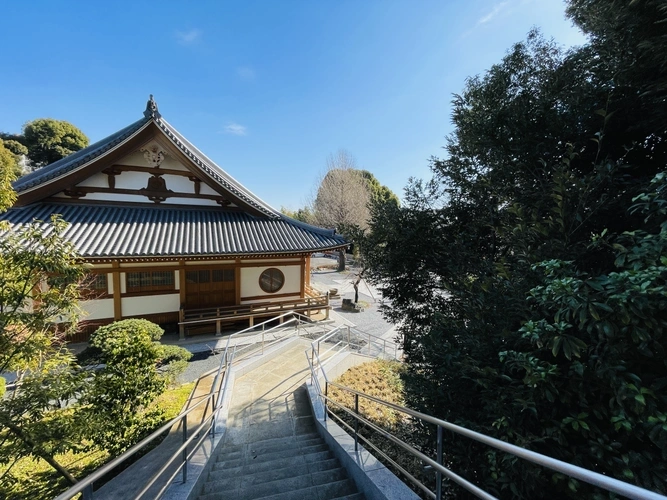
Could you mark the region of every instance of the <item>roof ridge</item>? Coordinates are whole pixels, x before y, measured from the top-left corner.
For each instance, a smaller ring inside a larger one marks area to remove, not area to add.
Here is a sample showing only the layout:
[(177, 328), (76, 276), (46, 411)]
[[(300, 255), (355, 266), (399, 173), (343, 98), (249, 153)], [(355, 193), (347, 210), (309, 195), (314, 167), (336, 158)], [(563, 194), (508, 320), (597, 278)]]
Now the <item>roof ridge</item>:
[(156, 124), (170, 140), (211, 177), (231, 192), (262, 212), (272, 217), (280, 217), (281, 213), (272, 207), (239, 182), (207, 156), (192, 143), (172, 125), (165, 119), (161, 117), (154, 119)]

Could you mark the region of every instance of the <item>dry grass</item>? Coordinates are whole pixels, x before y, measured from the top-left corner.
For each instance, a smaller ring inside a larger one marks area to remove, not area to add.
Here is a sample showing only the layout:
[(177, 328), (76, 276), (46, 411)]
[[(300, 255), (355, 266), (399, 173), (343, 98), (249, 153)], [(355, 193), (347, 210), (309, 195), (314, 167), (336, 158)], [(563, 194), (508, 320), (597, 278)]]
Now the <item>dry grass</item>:
[[(377, 360), (350, 369), (334, 382), (394, 404), (405, 407), (404, 389), (400, 374), (406, 368), (401, 363)], [(432, 454), (419, 441), (418, 435), (411, 419), (403, 413), (392, 410), (364, 398), (359, 397), (359, 409), (362, 416), (404, 442), (428, 454)], [(423, 463), (419, 459), (408, 453), (395, 443), (371, 429), (364, 426), (358, 432), (380, 449), (393, 460), (425, 484), (433, 487), (434, 474), (424, 471)], [(329, 392), (330, 397), (350, 409), (354, 409), (354, 397), (349, 393), (330, 387)], [(402, 479), (406, 479), (399, 469), (383, 457), (370, 450), (381, 462)], [(333, 409), (334, 413), (349, 425), (354, 427), (354, 419), (340, 410)], [(407, 485), (423, 498), (424, 494), (406, 480)]]
[[(22, 500), (26, 499), (45, 500), (53, 498), (67, 489), (69, 485), (43, 460), (24, 457), (16, 462), (11, 468), (9, 474), (5, 474), (8, 465), (0, 465), (0, 477), (5, 476), (0, 482), (0, 498), (10, 500)], [(55, 456), (56, 460), (78, 478), (82, 478), (101, 466), (112, 458), (105, 450), (97, 450), (89, 453), (66, 453)], [(158, 398), (155, 404), (162, 408), (165, 413), (165, 422), (175, 417), (182, 409), (195, 383), (189, 383), (168, 390)]]
[[(404, 406), (404, 401), (403, 385), (399, 375), (403, 369), (403, 365), (395, 361), (375, 360), (350, 369), (335, 381), (341, 385), (349, 387), (374, 397), (399, 405)], [(362, 414), (374, 423), (383, 427), (393, 427), (403, 420), (402, 414), (364, 398), (359, 398), (359, 409)], [(354, 398), (352, 394), (331, 387), (329, 393), (330, 397), (349, 408), (354, 408)]]

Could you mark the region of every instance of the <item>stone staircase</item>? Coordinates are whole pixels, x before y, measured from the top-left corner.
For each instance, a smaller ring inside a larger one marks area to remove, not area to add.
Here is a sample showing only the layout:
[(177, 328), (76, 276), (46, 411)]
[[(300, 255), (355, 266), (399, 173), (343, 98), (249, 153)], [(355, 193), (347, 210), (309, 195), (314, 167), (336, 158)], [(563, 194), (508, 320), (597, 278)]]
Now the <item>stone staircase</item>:
[(261, 499), (284, 500), (292, 499), (325, 500), (338, 499), (355, 500), (364, 498), (318, 432), (312, 412), (305, 382), (310, 373), (304, 351), (310, 342), (301, 340), (292, 344), (290, 348), (243, 375), (235, 379), (224, 438), (213, 457), (206, 481), (198, 489), (200, 500), (228, 499), (237, 500)]
[(357, 490), (355, 484), (348, 478), (345, 470), (317, 433), (313, 433), (285, 438), (278, 438), (227, 447), (221, 451), (209, 474), (203, 494), (199, 496), (200, 500), (232, 499), (237, 500), (263, 499), (270, 500), (314, 499), (323, 500), (337, 499), (360, 500), (364, 498)]

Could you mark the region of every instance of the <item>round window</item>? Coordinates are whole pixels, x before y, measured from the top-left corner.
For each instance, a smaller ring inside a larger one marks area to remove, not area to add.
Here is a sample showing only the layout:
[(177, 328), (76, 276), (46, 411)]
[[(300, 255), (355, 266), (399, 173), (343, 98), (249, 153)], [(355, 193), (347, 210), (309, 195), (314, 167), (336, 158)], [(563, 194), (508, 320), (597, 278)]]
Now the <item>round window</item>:
[(276, 268), (269, 268), (262, 272), (259, 279), (259, 283), (260, 287), (264, 292), (269, 293), (274, 293), (278, 291), (283, 287), (285, 280), (283, 272)]

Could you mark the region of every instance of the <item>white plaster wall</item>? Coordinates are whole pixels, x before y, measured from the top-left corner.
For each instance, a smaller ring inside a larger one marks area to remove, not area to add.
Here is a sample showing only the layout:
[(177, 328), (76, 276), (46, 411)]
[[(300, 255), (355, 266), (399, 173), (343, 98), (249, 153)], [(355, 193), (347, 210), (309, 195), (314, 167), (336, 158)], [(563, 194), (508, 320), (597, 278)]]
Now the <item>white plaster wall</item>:
[(175, 175), (163, 175), (167, 188), (175, 192), (182, 193), (190, 193), (194, 194), (195, 183), (186, 177)]
[(106, 174), (98, 173), (86, 179), (78, 184), (78, 186), (87, 187), (108, 188), (108, 177)]
[(200, 193), (202, 194), (211, 195), (219, 195), (219, 193), (205, 183), (201, 183), (200, 189)]
[(136, 151), (126, 156), (119, 160), (116, 164), (120, 165), (137, 166), (141, 166), (145, 167), (149, 166), (144, 157), (143, 156), (144, 153), (140, 151)]
[(183, 171), (191, 171), (187, 168), (177, 160), (169, 155), (165, 155), (165, 157), (162, 163), (160, 168), (176, 170)]
[(81, 306), (85, 312), (84, 319), (87, 320), (93, 320), (110, 318), (114, 318), (114, 311), (113, 298), (104, 298), (106, 299), (101, 299), (82, 301)]
[(216, 201), (212, 200), (201, 199), (191, 198), (185, 198), (169, 197), (162, 203), (165, 204), (179, 205), (192, 206), (194, 205), (199, 206), (220, 207), (219, 206)]
[(178, 311), (180, 307), (180, 295), (177, 293), (173, 294), (155, 295), (147, 296), (125, 297), (121, 299), (122, 313), (124, 317), (151, 314), (174, 312)]
[[(300, 282), (301, 266), (270, 266), (281, 270), (285, 277), (285, 283), (283, 287), (274, 294), (270, 294), (263, 291), (259, 285), (259, 278), (262, 272), (269, 267), (266, 266), (252, 267), (247, 267), (241, 268), (240, 286), (241, 286), (240, 292), (241, 298), (259, 296), (270, 298), (277, 294), (279, 295), (291, 293), (296, 295), (300, 295)], [(244, 303), (250, 303), (251, 301), (241, 301)]]
[[(114, 194), (108, 193), (88, 193), (85, 197), (80, 199), (84, 202), (89, 200), (122, 202), (139, 203), (145, 203), (150, 202), (147, 197), (140, 195)], [(73, 199), (60, 193), (56, 197), (60, 198)]]
[(139, 189), (144, 188), (148, 185), (148, 180), (151, 176), (147, 173), (143, 172), (129, 172), (125, 171), (120, 174), (115, 176), (115, 188), (120, 189)]

